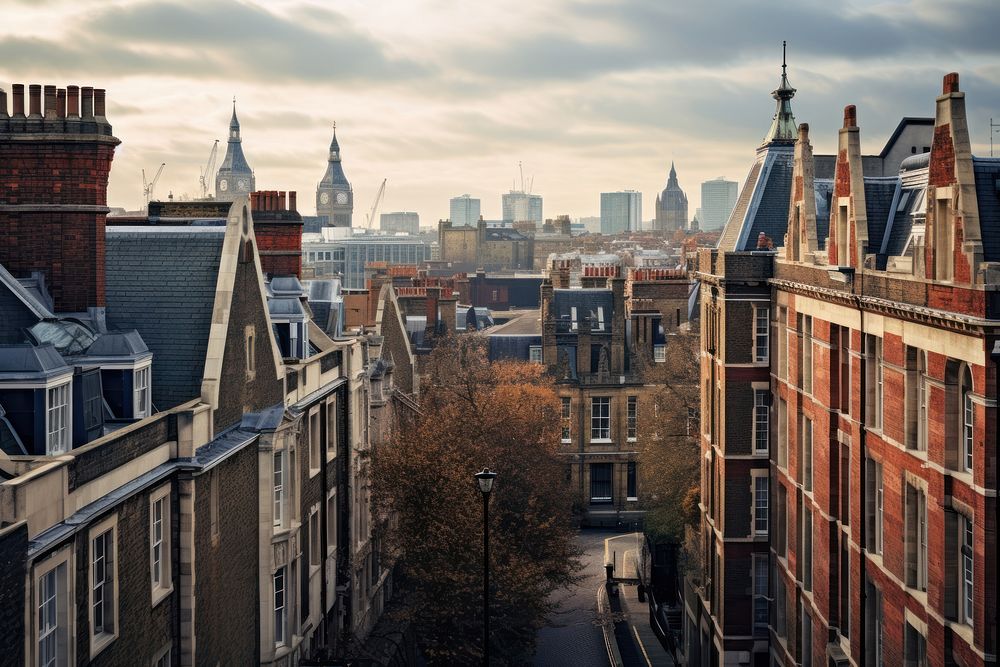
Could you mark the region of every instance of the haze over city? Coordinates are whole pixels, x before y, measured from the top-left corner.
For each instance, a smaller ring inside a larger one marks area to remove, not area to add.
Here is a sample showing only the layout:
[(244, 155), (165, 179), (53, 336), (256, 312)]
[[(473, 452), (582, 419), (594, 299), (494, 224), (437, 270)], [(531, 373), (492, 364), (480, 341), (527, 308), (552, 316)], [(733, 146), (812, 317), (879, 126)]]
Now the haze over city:
[[(346, 171), (354, 188), (359, 225), (382, 179), (389, 179), (382, 211), (417, 210), (424, 226), (448, 215), (448, 198), (467, 192), (482, 199), (484, 216), (500, 217), (500, 194), (519, 184), (518, 163), (544, 201), (545, 217), (597, 215), (600, 192), (628, 188), (642, 191), (647, 220), (673, 160), (693, 211), (700, 205), (699, 182), (722, 175), (741, 182), (775, 107), (769, 93), (779, 82), (782, 39), (788, 40), (789, 81), (796, 87), (795, 116), (813, 126), (816, 152), (832, 152), (843, 104), (857, 103), (864, 152), (877, 152), (902, 115), (925, 116), (943, 72), (961, 70), (974, 153), (988, 156), (990, 114), (1000, 115), (1000, 52), (995, 37), (1000, 5), (989, 0), (888, 2), (679, 3), (659, 0), (450, 3), (435, 0), (337, 3), (275, 1), (266, 3), (133, 1), (87, 3), (7, 0), (0, 35), (0, 60), (22, 80), (84, 81), (109, 90), (108, 115), (122, 140), (110, 178), (109, 205), (135, 209), (142, 203), (142, 168), (149, 175), (165, 162), (156, 195), (198, 196), (198, 175), (216, 138), (224, 145), (234, 95), (237, 99), (245, 152), (261, 183), (311, 193), (324, 172), (332, 125), (336, 121)], [(312, 213), (311, 197), (304, 197), (302, 211)]]

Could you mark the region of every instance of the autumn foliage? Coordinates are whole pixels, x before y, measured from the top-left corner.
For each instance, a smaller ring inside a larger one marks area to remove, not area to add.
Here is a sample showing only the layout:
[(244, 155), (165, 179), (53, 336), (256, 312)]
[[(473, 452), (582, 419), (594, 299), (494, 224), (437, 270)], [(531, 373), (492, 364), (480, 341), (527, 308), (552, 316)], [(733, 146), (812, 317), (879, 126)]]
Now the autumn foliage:
[(387, 547), (402, 568), (402, 586), (410, 616), (428, 661), (435, 664), (474, 664), (482, 659), (482, 497), (472, 475), (486, 466), (498, 473), (490, 503), (491, 559), (491, 650), (496, 664), (518, 664), (530, 657), (536, 632), (551, 609), (550, 593), (573, 582), (578, 565), (564, 465), (558, 458), (560, 403), (540, 364), (488, 363), (481, 339), (465, 337), (439, 345), (426, 361), (421, 374), (420, 415), (396, 426), (392, 444), (380, 452), (374, 463), (374, 497), (381, 510), (397, 517)]

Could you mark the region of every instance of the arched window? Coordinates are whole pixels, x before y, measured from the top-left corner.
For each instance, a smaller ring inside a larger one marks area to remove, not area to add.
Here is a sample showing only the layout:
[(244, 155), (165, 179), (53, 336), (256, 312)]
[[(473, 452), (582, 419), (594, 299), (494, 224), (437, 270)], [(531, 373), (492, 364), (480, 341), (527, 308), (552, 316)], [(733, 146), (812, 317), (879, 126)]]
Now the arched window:
[(961, 402), (961, 452), (960, 469), (971, 472), (973, 468), (974, 422), (974, 416), (973, 389), (971, 373), (967, 365), (962, 370), (959, 391)]

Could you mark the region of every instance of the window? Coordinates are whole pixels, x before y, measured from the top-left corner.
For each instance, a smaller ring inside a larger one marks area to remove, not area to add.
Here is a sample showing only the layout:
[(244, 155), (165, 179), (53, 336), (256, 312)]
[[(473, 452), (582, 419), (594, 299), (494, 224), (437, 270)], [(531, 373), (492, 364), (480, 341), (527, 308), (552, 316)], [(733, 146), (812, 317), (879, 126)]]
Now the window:
[(766, 535), (768, 531), (768, 495), (769, 479), (766, 474), (753, 476), (754, 516), (754, 533), (758, 535)]
[(883, 667), (884, 663), (883, 656), (883, 603), (881, 591), (869, 581), (866, 585), (867, 589), (867, 595), (865, 599), (865, 612), (866, 636), (871, 639), (866, 643), (865, 658), (864, 664), (876, 667)]
[(787, 378), (788, 363), (787, 318), (787, 307), (781, 306), (778, 310), (778, 317), (775, 335), (778, 351), (778, 377), (783, 380)]
[(962, 545), (961, 549), (962, 571), (961, 588), (962, 592), (961, 601), (961, 620), (971, 626), (974, 618), (974, 562), (973, 539), (973, 521), (963, 516), (961, 521), (962, 527)]
[(775, 578), (775, 631), (778, 637), (787, 638), (787, 593), (784, 578), (779, 573)]
[(633, 501), (638, 500), (637, 491), (637, 463), (633, 461), (627, 462), (627, 500)]
[(46, 414), (47, 426), (46, 454), (51, 456), (67, 452), (70, 448), (71, 423), (71, 408), (70, 404), (71, 390), (71, 384), (67, 383), (56, 387), (48, 388), (47, 393), (47, 410)]
[(905, 667), (927, 667), (926, 635), (926, 631), (920, 631), (913, 627), (908, 621), (904, 621), (905, 628), (904, 633), (904, 663)]
[(596, 504), (612, 503), (612, 463), (594, 463), (590, 465), (590, 471), (591, 479), (590, 483), (591, 491), (591, 503)]
[(758, 363), (767, 363), (769, 355), (769, 308), (765, 307), (755, 307), (754, 312), (755, 325), (754, 332), (754, 361)]
[(802, 650), (801, 663), (802, 667), (812, 667), (813, 663), (812, 658), (813, 649), (812, 648), (812, 623), (810, 615), (805, 610), (805, 602), (803, 599), (801, 616), (802, 622)]
[(170, 503), (170, 486), (168, 485), (151, 495), (150, 504), (150, 542), (151, 586), (153, 603), (154, 605), (172, 590), (171, 570), (170, 529), (171, 508)]
[(802, 418), (801, 443), (801, 457), (800, 461), (801, 469), (800, 471), (803, 490), (807, 492), (812, 492), (813, 488), (813, 436), (812, 421), (807, 418)]
[(282, 526), (284, 522), (286, 492), (285, 475), (285, 452), (282, 450), (274, 452), (273, 459), (273, 520), (274, 526)]
[(812, 392), (813, 365), (812, 324), (812, 316), (802, 316), (801, 342), (802, 346), (801, 367), (801, 376), (802, 378), (801, 387), (804, 392), (808, 393)]
[(787, 405), (784, 399), (778, 398), (778, 425), (776, 437), (777, 437), (777, 465), (783, 468), (787, 468)]
[(114, 517), (90, 531), (90, 607), (91, 655), (94, 655), (117, 635), (117, 585), (116, 581), (117, 567), (115, 534), (116, 530), (116, 521)]
[(336, 549), (337, 543), (337, 511), (336, 492), (334, 489), (327, 498), (326, 506), (327, 554), (331, 554)]
[(310, 410), (308, 420), (309, 454), (309, 472), (310, 476), (314, 476), (318, 473), (321, 466), (321, 453), (322, 445), (321, 418), (319, 406), (315, 406)]
[(812, 591), (813, 537), (813, 520), (812, 512), (808, 505), (808, 501), (803, 498), (800, 515), (802, 528), (801, 533), (801, 577), (804, 591)]
[(534, 346), (529, 346), (529, 361), (535, 363), (542, 363), (542, 347), (533, 345)]
[(338, 431), (337, 408), (337, 402), (336, 398), (329, 398), (326, 403), (326, 421), (327, 425), (326, 440), (325, 444), (327, 461), (337, 456)]
[(922, 350), (906, 345), (905, 404), (905, 433), (906, 447), (911, 450), (926, 451), (927, 392), (924, 380), (925, 370), (925, 356)]
[(637, 396), (627, 396), (627, 441), (635, 441), (637, 438)]
[(70, 616), (67, 574), (68, 570), (67, 561), (63, 560), (46, 571), (36, 574), (35, 585), (37, 608), (37, 664), (41, 667), (54, 667), (58, 665), (70, 665), (70, 659), (69, 628)]
[(149, 389), (150, 367), (149, 366), (136, 370), (133, 375), (134, 383), (134, 410), (133, 414), (135, 418), (141, 418), (149, 416), (150, 412), (150, 393)]
[(776, 487), (776, 528), (777, 534), (775, 540), (775, 548), (777, 556), (783, 559), (787, 559), (787, 492), (785, 486), (779, 482)]
[(309, 562), (310, 568), (317, 568), (322, 564), (320, 525), (318, 504), (309, 516), (309, 542), (310, 546), (309, 555)]
[(909, 483), (905, 483), (905, 563), (906, 585), (921, 591), (927, 591), (927, 530), (926, 497), (923, 490)]
[(865, 361), (866, 425), (877, 430), (882, 428), (882, 413), (883, 399), (882, 395), (883, 383), (882, 352), (882, 338), (871, 334), (864, 334), (865, 346)]
[(769, 445), (769, 412), (770, 392), (766, 389), (754, 389), (754, 417), (753, 430), (754, 454), (765, 455), (768, 453)]
[(654, 344), (653, 349), (654, 362), (659, 363), (664, 363), (666, 360), (666, 346), (663, 344)]
[(611, 434), (610, 403), (610, 397), (592, 397), (591, 402), (591, 441), (610, 441)]
[(974, 405), (972, 395), (972, 385), (971, 374), (967, 366), (962, 375), (960, 392), (962, 409), (962, 421), (961, 436), (963, 452), (963, 461), (964, 471), (973, 472), (974, 418)]
[(286, 567), (281, 567), (273, 574), (273, 586), (274, 596), (273, 600), (274, 618), (274, 641), (276, 645), (281, 645), (285, 644), (287, 640), (286, 635), (287, 630), (286, 599)]
[(883, 523), (883, 493), (882, 464), (870, 458), (866, 460), (865, 498), (866, 502), (866, 547), (871, 553), (882, 554)]
[(256, 364), (255, 335), (255, 328), (252, 324), (245, 327), (245, 357), (246, 377), (249, 381), (255, 377)]
[(561, 441), (568, 444), (571, 440), (571, 401), (570, 397), (561, 397), (561, 416), (562, 420), (561, 435)]
[(172, 667), (172, 647), (169, 645), (161, 650), (152, 663), (153, 667)]
[(756, 554), (752, 555), (753, 563), (753, 580), (754, 634), (766, 636), (768, 627), (770, 602), (768, 595), (768, 559), (766, 555)]

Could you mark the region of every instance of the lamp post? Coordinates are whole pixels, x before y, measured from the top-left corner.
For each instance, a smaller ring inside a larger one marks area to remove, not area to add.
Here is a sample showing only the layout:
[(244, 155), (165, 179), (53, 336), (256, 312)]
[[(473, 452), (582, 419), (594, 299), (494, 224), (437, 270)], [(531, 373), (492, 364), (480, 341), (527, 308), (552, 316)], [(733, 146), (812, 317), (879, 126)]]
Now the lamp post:
[(484, 620), (483, 627), (483, 664), (488, 666), (490, 661), (489, 604), (489, 499), (497, 473), (491, 472), (487, 467), (475, 475), (483, 500), (483, 616)]

